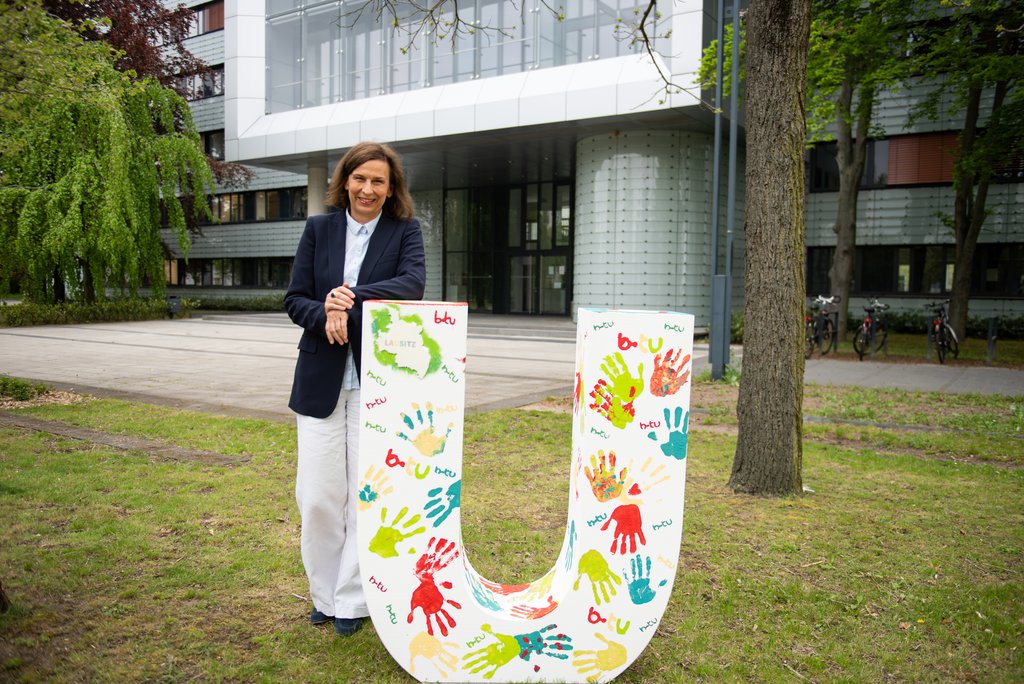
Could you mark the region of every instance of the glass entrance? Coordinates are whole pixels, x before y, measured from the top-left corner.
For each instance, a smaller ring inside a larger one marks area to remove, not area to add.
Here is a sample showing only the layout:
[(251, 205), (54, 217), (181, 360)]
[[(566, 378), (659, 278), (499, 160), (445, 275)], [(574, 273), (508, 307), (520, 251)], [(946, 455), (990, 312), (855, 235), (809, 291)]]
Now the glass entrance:
[(565, 315), (569, 313), (571, 274), (571, 188), (569, 184), (544, 183), (509, 189), (509, 209), (508, 242), (510, 270), (510, 313)]
[(568, 315), (571, 297), (571, 186), (567, 183), (541, 183), (509, 188), (473, 188), (447, 191), (445, 197), (445, 300), (468, 302), (470, 310), (498, 313)]

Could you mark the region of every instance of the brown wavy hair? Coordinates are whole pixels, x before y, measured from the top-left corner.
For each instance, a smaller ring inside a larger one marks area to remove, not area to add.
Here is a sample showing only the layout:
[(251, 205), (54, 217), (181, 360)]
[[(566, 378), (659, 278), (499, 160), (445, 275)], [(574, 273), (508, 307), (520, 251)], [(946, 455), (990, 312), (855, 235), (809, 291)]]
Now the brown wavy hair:
[(344, 210), (348, 210), (349, 200), (345, 185), (350, 175), (360, 166), (368, 161), (379, 160), (387, 162), (390, 170), (390, 186), (391, 194), (385, 201), (382, 212), (389, 217), (406, 220), (414, 217), (414, 204), (407, 187), (403, 165), (400, 157), (392, 148), (385, 144), (373, 142), (360, 142), (348, 150), (335, 167), (325, 198), (326, 204)]

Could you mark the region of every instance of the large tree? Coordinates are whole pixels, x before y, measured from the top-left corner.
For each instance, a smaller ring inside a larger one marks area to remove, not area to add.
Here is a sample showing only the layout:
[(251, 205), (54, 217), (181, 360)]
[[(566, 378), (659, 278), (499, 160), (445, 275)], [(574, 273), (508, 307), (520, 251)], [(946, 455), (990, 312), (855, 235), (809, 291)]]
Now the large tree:
[(1012, 171), (1019, 174), (1024, 166), (1024, 95), (1020, 86), (1024, 71), (1024, 5), (1018, 0), (964, 0), (946, 3), (947, 11), (933, 21), (921, 26), (914, 65), (924, 80), (934, 85), (929, 96), (915, 111), (915, 117), (936, 118), (943, 115), (962, 116), (962, 125), (953, 173), (954, 205), (949, 221), (955, 243), (953, 282), (949, 312), (951, 325), (962, 340), (966, 331), (971, 281), (977, 243), (989, 210), (986, 206), (990, 187), (1000, 174)]
[[(210, 68), (186, 47), (185, 42), (190, 36), (195, 12), (183, 4), (171, 8), (159, 0), (43, 0), (44, 7), (51, 14), (78, 28), (81, 36), (89, 41), (103, 41), (116, 50), (115, 68), (135, 79), (151, 78), (187, 97), (186, 78), (207, 74)], [(254, 176), (253, 171), (242, 165), (208, 157), (208, 163), (217, 183), (225, 187), (245, 188)], [(189, 228), (195, 230), (196, 226), (190, 222)]]
[(737, 406), (739, 433), (729, 486), (735, 491), (762, 494), (799, 494), (802, 490), (802, 411), (804, 363), (802, 330), (805, 301), (804, 270), (804, 171), (806, 71), (810, 17), (810, 0), (751, 0), (747, 13), (746, 68), (746, 204), (744, 365)]
[[(88, 300), (106, 297), (106, 291), (134, 293), (147, 277), (157, 293), (163, 286), (163, 252), (159, 231), (163, 220), (176, 232), (183, 250), (187, 250), (186, 209), (179, 197), (181, 191), (202, 197), (214, 184), (185, 100), (153, 79), (132, 80), (114, 68), (115, 53), (106, 44), (83, 40), (75, 27), (46, 13), (37, 0), (3, 4), (0, 13), (0, 34), (5, 36), (0, 59), (0, 286), (13, 276), (19, 278), (26, 296), (35, 301), (58, 301), (68, 294)], [(195, 203), (189, 211), (209, 211), (205, 203)]]
[(831, 294), (840, 296), (838, 330), (841, 337), (846, 338), (849, 296), (855, 261), (858, 198), (865, 167), (868, 141), (872, 136), (872, 116), (878, 94), (885, 88), (896, 84), (903, 73), (907, 62), (904, 55), (907, 13), (912, 0), (814, 0), (808, 63), (809, 107), (808, 125), (813, 139), (830, 139), (834, 133), (839, 182), (835, 221), (832, 226), (837, 240), (829, 273)]

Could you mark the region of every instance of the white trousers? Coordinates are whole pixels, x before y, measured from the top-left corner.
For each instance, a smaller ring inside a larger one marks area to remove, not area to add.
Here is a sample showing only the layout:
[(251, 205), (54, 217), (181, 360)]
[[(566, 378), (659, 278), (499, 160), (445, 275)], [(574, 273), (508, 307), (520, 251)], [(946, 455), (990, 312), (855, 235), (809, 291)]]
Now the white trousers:
[(326, 615), (344, 618), (368, 617), (369, 613), (359, 574), (356, 519), (359, 476), (357, 472), (358, 458), (360, 390), (342, 390), (336, 410), (324, 420), (297, 414), (298, 460), (296, 482), (296, 498), (301, 518), (301, 555), (309, 582), (311, 599), (315, 608)]

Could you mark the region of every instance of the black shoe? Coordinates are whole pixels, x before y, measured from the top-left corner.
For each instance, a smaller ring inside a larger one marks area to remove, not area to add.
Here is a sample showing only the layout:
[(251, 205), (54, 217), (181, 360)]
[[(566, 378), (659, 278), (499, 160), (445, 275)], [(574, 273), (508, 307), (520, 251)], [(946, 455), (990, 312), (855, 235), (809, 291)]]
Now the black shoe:
[(310, 616), (310, 620), (313, 625), (320, 625), (334, 620), (334, 617), (321, 612), (314, 608), (313, 608)]
[(336, 633), (341, 636), (346, 637), (350, 636), (357, 632), (361, 627), (363, 622), (363, 618), (334, 618), (334, 625)]

